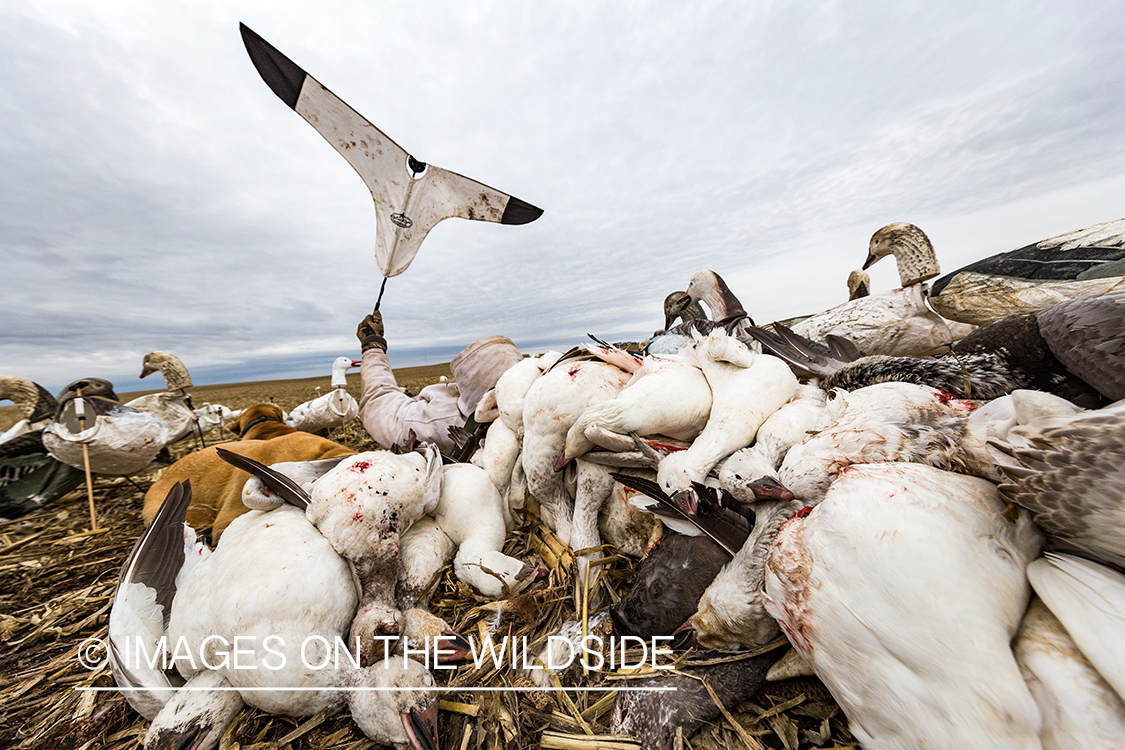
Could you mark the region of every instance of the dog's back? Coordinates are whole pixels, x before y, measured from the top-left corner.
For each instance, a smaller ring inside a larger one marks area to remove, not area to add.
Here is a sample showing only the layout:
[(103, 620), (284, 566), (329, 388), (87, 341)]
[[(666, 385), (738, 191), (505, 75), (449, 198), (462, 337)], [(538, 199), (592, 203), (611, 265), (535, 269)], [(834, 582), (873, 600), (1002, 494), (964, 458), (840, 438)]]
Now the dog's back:
[[(215, 542), (230, 522), (249, 510), (241, 501), (242, 487), (250, 475), (229, 465), (218, 456), (213, 446), (188, 455), (173, 464), (146, 492), (142, 513), (146, 526), (151, 522), (172, 485), (185, 479), (191, 480), (193, 492), (186, 522), (194, 528), (211, 527)], [(228, 425), (228, 429), (242, 436), (239, 441), (223, 444), (223, 448), (251, 458), (265, 465), (287, 461), (306, 461), (354, 454), (353, 450), (327, 439), (289, 427), (281, 421), (283, 411), (274, 404), (258, 404), (243, 410), (239, 417)]]

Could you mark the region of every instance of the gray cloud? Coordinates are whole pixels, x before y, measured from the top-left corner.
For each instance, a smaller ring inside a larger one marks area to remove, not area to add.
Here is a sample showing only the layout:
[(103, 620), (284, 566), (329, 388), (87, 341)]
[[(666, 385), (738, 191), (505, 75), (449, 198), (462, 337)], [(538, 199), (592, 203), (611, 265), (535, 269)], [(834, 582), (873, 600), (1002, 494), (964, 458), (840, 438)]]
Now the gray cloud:
[[(589, 332), (621, 338), (644, 336), (660, 323), (662, 297), (704, 266), (723, 273), (761, 321), (811, 311), (841, 301), (847, 271), (862, 262), (869, 234), (888, 221), (912, 220), (929, 231), (947, 268), (1053, 234), (1125, 214), (1109, 193), (1125, 176), (1122, 10), (1111, 4), (897, 4), (892, 7), (720, 3), (560, 6), (508, 2), (432, 3), (383, 8), (352, 1), (317, 6), (278, 3), (10, 4), (0, 11), (5, 96), (0, 103), (0, 242), (6, 278), (0, 304), (0, 369), (56, 387), (89, 374), (114, 379), (122, 390), (151, 385), (135, 378), (145, 351), (167, 348), (184, 358), (198, 383), (326, 373), (334, 356), (357, 353), (352, 331), (374, 301), (381, 280), (373, 259), (374, 215), (367, 189), (346, 163), (262, 83), (245, 54), (236, 24), (247, 23), (418, 157), (498, 187), (547, 210), (539, 222), (515, 228), (452, 220), (436, 226), (409, 271), (389, 281), (384, 306), (393, 361), (403, 366), (448, 353), (478, 337), (502, 331), (526, 348), (569, 345)], [(877, 268), (876, 284), (894, 284), (893, 268)]]

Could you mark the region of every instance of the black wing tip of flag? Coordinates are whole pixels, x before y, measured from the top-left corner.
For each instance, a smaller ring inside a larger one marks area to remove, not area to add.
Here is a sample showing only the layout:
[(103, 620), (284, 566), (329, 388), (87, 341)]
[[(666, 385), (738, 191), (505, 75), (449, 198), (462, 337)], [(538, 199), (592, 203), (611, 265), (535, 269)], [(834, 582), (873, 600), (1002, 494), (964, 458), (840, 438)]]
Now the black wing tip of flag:
[(513, 196), (514, 197), (510, 197), (500, 222), (501, 224), (517, 225), (526, 224), (536, 220), (543, 214), (543, 210)]
[(240, 23), (240, 30), (247, 51), (255, 67), (263, 79), (275, 94), (291, 108), (295, 109), (307, 73), (301, 68), (243, 23)]

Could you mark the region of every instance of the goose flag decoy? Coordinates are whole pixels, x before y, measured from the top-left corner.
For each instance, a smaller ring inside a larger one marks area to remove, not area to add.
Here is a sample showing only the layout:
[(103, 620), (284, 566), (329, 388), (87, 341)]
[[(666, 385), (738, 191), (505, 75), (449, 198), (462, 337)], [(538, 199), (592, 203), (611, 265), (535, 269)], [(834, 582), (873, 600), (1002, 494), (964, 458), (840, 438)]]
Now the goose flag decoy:
[(377, 218), (377, 261), (384, 276), (388, 278), (403, 273), (409, 266), (429, 230), (443, 219), (453, 217), (510, 224), (526, 224), (542, 215), (542, 209), (456, 173), (419, 161), (279, 51), (246, 26), (240, 23), (243, 40), (255, 67), (274, 93), (315, 128), (356, 170), (369, 188), (375, 203)]

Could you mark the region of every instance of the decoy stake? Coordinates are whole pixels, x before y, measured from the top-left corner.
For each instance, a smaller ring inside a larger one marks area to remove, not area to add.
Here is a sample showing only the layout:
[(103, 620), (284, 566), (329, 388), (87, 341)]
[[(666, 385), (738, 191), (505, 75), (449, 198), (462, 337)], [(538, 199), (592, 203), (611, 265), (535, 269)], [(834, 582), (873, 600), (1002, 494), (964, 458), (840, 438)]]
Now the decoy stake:
[[(98, 531), (98, 526), (96, 518), (92, 480), (88, 450), (88, 445), (84, 442), (82, 446), (88, 502), (91, 521), (91, 531)], [(85, 402), (80, 400), (82, 408), (77, 411), (77, 417), (79, 424), (79, 431), (82, 432), (86, 430)], [(82, 396), (82, 388), (76, 389), (77, 398), (81, 400)]]

